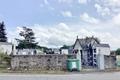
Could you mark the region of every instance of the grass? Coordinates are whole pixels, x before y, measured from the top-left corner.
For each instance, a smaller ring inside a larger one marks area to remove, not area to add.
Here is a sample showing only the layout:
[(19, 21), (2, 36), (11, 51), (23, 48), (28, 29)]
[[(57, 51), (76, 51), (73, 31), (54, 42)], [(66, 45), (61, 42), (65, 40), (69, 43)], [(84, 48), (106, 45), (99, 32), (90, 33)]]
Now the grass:
[(20, 74), (18, 73), (23, 74), (65, 74), (67, 72), (63, 71), (59, 71), (45, 70), (44, 71), (42, 70), (43, 71), (37, 70), (14, 70), (16, 71), (12, 70), (8, 70), (7, 68), (0, 68), (0, 73), (15, 73)]

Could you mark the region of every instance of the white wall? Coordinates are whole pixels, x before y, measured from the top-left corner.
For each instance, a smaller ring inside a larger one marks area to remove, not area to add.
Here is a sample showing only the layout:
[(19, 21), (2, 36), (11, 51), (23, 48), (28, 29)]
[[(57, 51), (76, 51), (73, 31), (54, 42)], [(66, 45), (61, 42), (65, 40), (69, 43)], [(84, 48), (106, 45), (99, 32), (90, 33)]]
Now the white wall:
[(69, 54), (68, 51), (68, 49), (63, 49), (61, 50), (62, 54)]
[[(44, 54), (43, 51), (42, 51), (38, 49), (20, 49), (21, 50), (16, 50), (16, 53), (13, 55), (32, 55)], [(36, 54), (33, 52), (36, 50)]]
[(98, 63), (98, 67), (100, 70), (104, 70), (105, 68), (104, 59), (104, 55), (102, 54), (98, 54), (98, 59), (97, 57), (98, 61), (97, 59)]
[(80, 46), (79, 41), (77, 41), (74, 47), (74, 49), (82, 50), (81, 45)]
[(110, 48), (106, 47), (96, 47), (96, 51), (97, 53), (95, 54), (101, 54), (106, 55), (110, 55)]
[(0, 45), (0, 51), (4, 53), (7, 53), (9, 56), (12, 52), (12, 45)]

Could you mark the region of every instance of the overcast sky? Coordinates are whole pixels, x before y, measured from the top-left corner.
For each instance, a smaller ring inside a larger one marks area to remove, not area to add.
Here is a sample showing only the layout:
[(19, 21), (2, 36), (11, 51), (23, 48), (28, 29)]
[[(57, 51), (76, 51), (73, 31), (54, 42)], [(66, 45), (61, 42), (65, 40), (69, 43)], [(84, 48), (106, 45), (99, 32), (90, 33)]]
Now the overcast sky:
[(102, 43), (106, 43), (110, 44), (111, 48), (111, 49), (115, 49), (119, 47), (120, 47), (120, 0), (0, 0), (0, 21), (4, 21), (5, 23), (8, 35), (9, 41), (13, 41), (14, 38), (19, 37), (18, 33), (21, 29), (22, 26), (26, 26), (32, 28), (35, 33), (36, 39), (37, 37), (36, 41), (42, 46), (54, 47), (58, 47), (64, 44), (70, 45), (74, 44), (77, 34), (79, 38), (83, 38), (87, 36), (92, 36), (92, 35), (99, 38), (100, 39)]

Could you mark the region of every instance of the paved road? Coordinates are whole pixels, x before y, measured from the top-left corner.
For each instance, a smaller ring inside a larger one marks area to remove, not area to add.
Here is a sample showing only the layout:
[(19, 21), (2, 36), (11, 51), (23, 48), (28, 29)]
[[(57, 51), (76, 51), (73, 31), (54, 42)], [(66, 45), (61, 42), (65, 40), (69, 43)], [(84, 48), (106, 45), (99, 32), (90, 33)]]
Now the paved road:
[(1, 74), (0, 76), (0, 80), (120, 80), (120, 72), (114, 72), (112, 73), (95, 73), (81, 74), (73, 74), (59, 75), (27, 75), (29, 74), (25, 75), (23, 75), (17, 74), (19, 75), (13, 74), (15, 75), (11, 74), (7, 75), (8, 74)]

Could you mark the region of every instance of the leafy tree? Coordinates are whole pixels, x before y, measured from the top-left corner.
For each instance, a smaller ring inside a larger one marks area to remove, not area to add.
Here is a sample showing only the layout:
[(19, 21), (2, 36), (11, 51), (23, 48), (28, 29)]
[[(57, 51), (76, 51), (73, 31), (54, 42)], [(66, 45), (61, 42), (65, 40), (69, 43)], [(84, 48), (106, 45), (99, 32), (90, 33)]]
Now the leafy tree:
[(120, 49), (119, 47), (116, 51), (116, 55), (120, 55)]
[(5, 31), (5, 27), (4, 22), (1, 22), (0, 25), (0, 42), (7, 42), (7, 39)]
[(67, 49), (71, 46), (64, 45), (59, 49)]
[(21, 39), (16, 39), (19, 43), (17, 47), (19, 49), (29, 49), (30, 48), (35, 49), (37, 47), (37, 43), (35, 41), (34, 33), (32, 29), (25, 27), (23, 27), (23, 31), (22, 31), (18, 34), (25, 39), (19, 40)]

